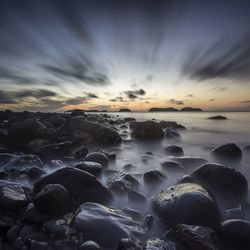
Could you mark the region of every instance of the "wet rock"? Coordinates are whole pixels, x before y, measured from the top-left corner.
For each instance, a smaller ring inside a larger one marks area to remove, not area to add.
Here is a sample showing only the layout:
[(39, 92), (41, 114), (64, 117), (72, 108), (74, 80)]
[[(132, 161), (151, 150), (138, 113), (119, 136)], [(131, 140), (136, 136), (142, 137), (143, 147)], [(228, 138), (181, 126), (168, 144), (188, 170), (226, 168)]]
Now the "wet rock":
[(9, 229), (15, 225), (15, 223), (14, 219), (8, 216), (0, 214), (0, 228), (1, 232), (2, 232)]
[(169, 174), (178, 174), (182, 175), (186, 173), (187, 172), (186, 169), (183, 168), (178, 162), (172, 161), (164, 161), (166, 162), (162, 162), (161, 165), (162, 169), (166, 171), (168, 175)]
[(127, 117), (123, 119), (125, 122), (129, 122), (136, 121), (136, 119), (131, 117)]
[(144, 196), (141, 194), (137, 192), (133, 191), (129, 191), (128, 194), (128, 201), (133, 205), (138, 204), (143, 205), (145, 204), (147, 200), (146, 200), (145, 196)]
[(74, 157), (78, 160), (82, 160), (85, 158), (88, 153), (88, 149), (85, 147), (84, 147), (78, 151), (74, 153)]
[(73, 143), (68, 141), (68, 142), (57, 143), (48, 145), (42, 146), (36, 149), (35, 149), (34, 153), (38, 155), (41, 159), (47, 162), (53, 160), (63, 159), (64, 157), (71, 156), (73, 152), (72, 152), (74, 147)]
[(35, 149), (40, 147), (43, 146), (50, 144), (52, 143), (46, 139), (38, 138), (39, 139), (35, 139), (29, 142), (26, 147), (29, 151), (34, 152)]
[(142, 215), (138, 210), (126, 207), (127, 208), (123, 208), (121, 211), (123, 215), (128, 216), (137, 221), (141, 221), (142, 217)]
[(145, 173), (144, 172), (143, 179), (145, 183), (150, 185), (153, 184), (159, 184), (167, 179), (167, 177), (165, 173), (163, 171), (159, 170), (151, 170), (149, 171)]
[(79, 250), (99, 250), (103, 249), (95, 242), (93, 241), (87, 241), (83, 243), (79, 248)]
[(87, 172), (95, 176), (99, 176), (101, 173), (103, 168), (100, 163), (88, 161), (83, 161), (85, 162), (80, 162), (76, 164), (73, 165), (74, 168), (78, 168), (79, 169)]
[(197, 183), (198, 184), (196, 179), (193, 177), (189, 175), (184, 175), (179, 181), (178, 179), (178, 184), (189, 183)]
[(184, 184), (179, 184), (171, 187), (166, 190), (161, 192), (157, 195), (152, 198), (152, 206), (164, 227), (168, 227), (173, 228), (178, 224), (190, 224), (209, 227), (217, 231), (220, 226), (221, 216), (220, 218), (219, 210), (215, 201), (208, 192), (201, 186), (197, 184), (189, 183)]
[(106, 155), (102, 153), (97, 152), (94, 152), (90, 153), (86, 156), (85, 161), (95, 162), (100, 164), (101, 166), (105, 168), (106, 167), (108, 166), (108, 159)]
[(19, 225), (15, 225), (9, 229), (6, 235), (6, 236), (8, 240), (8, 241), (13, 242), (14, 242), (15, 239), (19, 237), (18, 236), (21, 230), (21, 226)]
[(19, 234), (19, 237), (23, 239), (23, 240), (27, 240), (32, 235), (33, 231), (33, 227), (30, 225), (25, 225), (21, 230)]
[(17, 155), (11, 154), (4, 153), (0, 154), (0, 167), (5, 170), (15, 169), (14, 168), (21, 170), (23, 169), (27, 169), (33, 167), (42, 167), (42, 162), (40, 158), (36, 155), (26, 154), (21, 155)]
[(36, 119), (25, 119), (27, 120), (19, 121), (17, 122), (12, 125), (9, 131), (8, 136), (9, 139), (11, 144), (10, 143), (11, 148), (16, 149), (21, 149), (25, 148), (28, 143), (35, 139), (40, 138), (46, 139), (52, 142), (56, 140), (57, 136), (57, 134), (56, 130), (48, 128), (41, 123), (41, 122)]
[(18, 237), (13, 243), (12, 245), (11, 243), (11, 250), (19, 250), (24, 246), (24, 242), (21, 237)]
[(120, 193), (127, 192), (132, 190), (136, 190), (139, 188), (140, 184), (134, 176), (130, 174), (123, 172), (119, 172), (110, 177), (108, 181), (107, 182), (108, 187), (112, 190), (118, 192), (122, 192)]
[(176, 138), (180, 138), (181, 136), (180, 135), (176, 130), (167, 128), (165, 131), (165, 134), (166, 138), (172, 139)]
[(220, 160), (228, 162), (229, 161), (240, 161), (242, 158), (242, 152), (241, 150), (236, 144), (232, 143), (228, 143), (220, 146), (212, 150), (211, 152), (213, 156)]
[(207, 119), (216, 120), (226, 120), (227, 118), (227, 117), (219, 115), (217, 116), (208, 117)]
[(116, 249), (117, 250), (134, 250), (138, 249), (138, 246), (137, 245), (132, 239), (128, 238), (124, 238), (120, 239), (120, 240)]
[(127, 164), (123, 166), (123, 170), (127, 172), (129, 172), (137, 170), (137, 167), (135, 165), (131, 164)]
[(48, 248), (48, 242), (41, 242), (33, 240), (31, 240), (29, 244), (29, 250), (47, 250)]
[(59, 215), (64, 213), (69, 209), (70, 205), (70, 201), (69, 194), (65, 187), (59, 184), (49, 184), (44, 187), (39, 193), (37, 193), (34, 199), (34, 203), (37, 209), (45, 213), (52, 215)]
[(87, 118), (87, 117), (83, 110), (77, 109), (76, 109), (71, 112), (71, 116), (81, 116), (85, 118)]
[(183, 150), (180, 146), (174, 145), (169, 145), (171, 146), (167, 146), (164, 150), (168, 155), (175, 156), (182, 156), (184, 155), (184, 151)]
[(118, 210), (111, 209), (96, 203), (87, 202), (83, 204), (79, 207), (79, 211), (75, 218), (74, 222), (72, 224), (73, 228), (82, 233), (84, 240), (91, 240), (96, 242), (105, 248), (115, 249), (117, 246), (121, 238), (129, 238), (141, 235), (144, 233), (139, 224), (129, 217), (124, 215)]
[(155, 239), (151, 239), (147, 240), (147, 241), (144, 248), (146, 250), (166, 250), (164, 249), (175, 250), (176, 248), (175, 243), (170, 241), (166, 241), (158, 238), (153, 238)]
[(45, 224), (45, 228), (47, 233), (54, 236), (54, 238), (61, 239), (66, 238), (67, 234), (68, 226), (67, 221), (64, 219), (59, 219), (57, 220), (51, 220)]
[(194, 225), (190, 225), (178, 224), (176, 227), (175, 233), (180, 240), (193, 250), (224, 250), (224, 247), (221, 241), (217, 235), (215, 234), (213, 230), (207, 227), (203, 227)]
[[(2, 147), (0, 147), (0, 153), (6, 153), (11, 154), (12, 152), (12, 151), (6, 148)], [(1, 141), (1, 140), (0, 139), (0, 141)]]
[(223, 242), (224, 242), (226, 247), (231, 250), (240, 250), (238, 249), (245, 250), (250, 249), (250, 222), (245, 220), (233, 219), (234, 220), (229, 220), (222, 223), (221, 231)]
[(118, 132), (110, 128), (104, 126), (100, 124), (94, 122), (90, 122), (78, 117), (73, 117), (69, 119), (59, 128), (58, 129), (58, 133), (62, 136), (70, 136), (73, 142), (74, 141), (78, 141), (90, 144), (113, 144), (121, 142), (121, 138), (118, 133)]
[(200, 167), (193, 172), (192, 176), (196, 179), (203, 185), (207, 188), (215, 195), (217, 194), (229, 200), (241, 200), (246, 199), (248, 191), (248, 184), (247, 180), (244, 175), (232, 168), (227, 167), (219, 164), (212, 163), (210, 164), (206, 164)]
[(28, 187), (20, 183), (12, 182), (8, 181), (0, 180), (0, 205), (1, 209), (18, 211), (22, 210), (27, 206), (28, 202), (28, 193), (30, 193), (30, 191)]
[(244, 153), (249, 153), (250, 151), (250, 145), (245, 145), (242, 149)]
[(109, 203), (113, 198), (111, 193), (92, 175), (84, 171), (74, 168), (67, 167), (58, 170), (53, 173), (46, 176), (34, 184), (34, 191), (37, 193), (43, 189), (46, 185), (51, 184), (60, 184), (64, 186), (69, 192), (71, 197), (77, 202), (81, 203), (89, 201), (96, 202), (103, 204)]
[(178, 124), (174, 121), (160, 121), (159, 124), (161, 127), (161, 128), (165, 129), (166, 128), (171, 128), (177, 125)]
[(175, 161), (179, 163), (185, 168), (196, 168), (208, 162), (207, 161), (207, 160), (203, 158), (199, 157), (189, 156), (181, 156), (179, 157), (171, 157), (171, 160)]
[(159, 124), (153, 121), (146, 121), (142, 122), (134, 122), (132, 126), (130, 126), (132, 130), (131, 136), (134, 138), (143, 140), (152, 139), (160, 139), (164, 137), (164, 133), (162, 129), (159, 125)]
[(29, 168), (23, 171), (24, 174), (27, 175), (30, 181), (34, 181), (41, 177), (43, 175), (47, 173), (42, 169), (37, 167), (32, 167), (30, 168)]

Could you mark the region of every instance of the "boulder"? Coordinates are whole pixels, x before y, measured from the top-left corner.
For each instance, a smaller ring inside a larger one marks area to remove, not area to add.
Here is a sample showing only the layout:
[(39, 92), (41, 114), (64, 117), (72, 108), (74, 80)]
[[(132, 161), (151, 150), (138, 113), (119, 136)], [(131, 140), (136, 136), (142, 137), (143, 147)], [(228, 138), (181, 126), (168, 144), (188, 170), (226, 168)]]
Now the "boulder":
[(16, 149), (16, 150), (25, 148), (28, 143), (35, 139), (40, 138), (46, 139), (52, 142), (56, 140), (57, 136), (57, 134), (56, 130), (52, 128), (48, 128), (41, 123), (41, 122), (36, 119), (25, 119), (27, 120), (20, 121), (13, 124), (10, 129), (8, 135), (11, 144), (11, 148)]
[(208, 162), (207, 161), (207, 160), (203, 158), (199, 157), (191, 156), (174, 156), (176, 157), (171, 157), (171, 160), (175, 161), (179, 163), (185, 168), (189, 169), (196, 168)]
[(210, 164), (205, 164), (200, 167), (194, 171), (191, 175), (214, 194), (214, 195), (218, 195), (229, 200), (239, 200), (237, 201), (243, 200), (247, 198), (248, 190), (248, 184), (247, 180), (244, 175), (232, 168), (227, 167), (223, 165), (212, 163), (208, 163)]
[(162, 169), (168, 173), (166, 174), (180, 174), (182, 175), (187, 173), (186, 169), (181, 166), (182, 165), (174, 161), (164, 161), (166, 162), (162, 162), (161, 165)]
[(227, 118), (227, 117), (219, 115), (215, 116), (212, 116), (207, 118), (207, 119), (214, 120), (226, 120)]
[(118, 133), (118, 132), (110, 128), (104, 126), (98, 123), (86, 121), (86, 120), (80, 117), (73, 117), (69, 119), (59, 128), (58, 127), (58, 132), (60, 136), (70, 136), (72, 141), (80, 141), (87, 144), (87, 143), (92, 144), (113, 144), (121, 142), (121, 138)]
[(58, 143), (41, 146), (34, 150), (34, 153), (38, 155), (41, 159), (47, 162), (53, 160), (57, 160), (62, 159), (65, 157), (72, 156), (73, 154), (74, 148), (75, 148), (73, 143), (68, 141), (66, 142)]
[(31, 191), (30, 190), (27, 186), (20, 183), (1, 180), (0, 181), (0, 207), (5, 210), (19, 211), (25, 209), (29, 201), (29, 195)]
[(85, 162), (80, 162), (73, 165), (74, 168), (78, 168), (79, 169), (87, 172), (95, 176), (99, 176), (101, 173), (103, 168), (100, 163), (89, 161), (83, 161)]
[(75, 218), (71, 226), (77, 230), (77, 231), (82, 233), (84, 240), (89, 241), (89, 240), (94, 241), (105, 248), (110, 249), (115, 249), (119, 242), (121, 238), (131, 238), (139, 235), (143, 235), (144, 231), (141, 229), (139, 224), (134, 221), (131, 217), (123, 215), (121, 211), (109, 208), (96, 203), (87, 202), (81, 205)]
[(233, 220), (229, 220), (222, 223), (221, 232), (222, 238), (225, 245), (228, 249), (237, 250), (246, 250), (250, 249), (250, 222), (248, 221), (236, 219), (231, 219)]
[(134, 176), (130, 174), (123, 172), (119, 172), (115, 174), (108, 179), (107, 184), (110, 189), (117, 192), (127, 192), (132, 190), (134, 191), (138, 189), (140, 185), (140, 184)]
[(92, 241), (85, 241), (84, 244), (83, 242), (79, 248), (79, 250), (102, 250), (102, 249), (96, 242)]
[(143, 122), (133, 122), (133, 125), (131, 126), (132, 130), (131, 136), (137, 139), (143, 140), (152, 139), (160, 139), (164, 137), (164, 133), (162, 129), (159, 124), (153, 121), (145, 121)]
[(36, 208), (42, 212), (46, 213), (50, 215), (57, 215), (63, 214), (69, 209), (70, 203), (70, 199), (69, 194), (65, 187), (59, 184), (48, 184), (39, 192), (35, 195), (34, 202)]
[(182, 147), (175, 145), (169, 145), (171, 146), (167, 146), (164, 150), (166, 153), (167, 154), (173, 156), (182, 156), (184, 155), (184, 151), (183, 151)]
[(85, 161), (95, 162), (100, 164), (101, 166), (105, 168), (106, 167), (108, 166), (108, 159), (106, 155), (102, 153), (97, 152), (93, 152), (86, 155), (88, 156), (85, 157)]
[(40, 192), (46, 185), (51, 184), (59, 184), (65, 187), (68, 191), (73, 199), (78, 203), (89, 202), (87, 201), (102, 203), (100, 204), (105, 204), (111, 202), (113, 198), (112, 194), (92, 175), (84, 171), (75, 168), (65, 167), (54, 172), (44, 177), (38, 181), (34, 185), (34, 189), (35, 193)]
[(211, 228), (193, 225), (178, 224), (176, 227), (175, 232), (178, 238), (189, 247), (193, 250), (224, 250), (224, 248), (223, 244), (220, 239)]
[(23, 170), (21, 169), (26, 169), (34, 167), (42, 167), (42, 162), (40, 158), (36, 155), (26, 154), (21, 155), (17, 155), (5, 153), (0, 153), (0, 165), (1, 169), (5, 170), (16, 169)]
[(127, 172), (135, 171), (137, 168), (135, 165), (131, 164), (127, 164), (123, 166), (123, 170)]
[(174, 129), (167, 128), (166, 130), (165, 128), (165, 134), (166, 138), (170, 139), (179, 138), (181, 137), (179, 133)]
[(165, 228), (174, 228), (178, 224), (182, 224), (197, 225), (202, 226), (209, 227), (215, 230), (218, 230), (220, 226), (221, 218), (217, 205), (215, 201), (208, 191), (201, 186), (197, 184), (191, 183), (186, 183), (182, 184), (178, 184), (167, 189), (168, 190), (163, 191), (156, 195), (152, 199), (152, 207), (161, 222)]
[(235, 144), (233, 143), (230, 143), (219, 146), (211, 151), (212, 155), (219, 160), (221, 160), (227, 162), (236, 161), (240, 161), (242, 158), (242, 153), (241, 149)]
[(167, 178), (167, 176), (163, 171), (159, 170), (151, 170), (149, 171), (145, 173), (144, 172), (143, 178), (144, 182), (149, 185), (152, 185), (159, 184), (166, 180)]
[(83, 110), (77, 109), (73, 110), (72, 109), (71, 115), (72, 117), (77, 116), (83, 116), (81, 117), (87, 118), (87, 117)]

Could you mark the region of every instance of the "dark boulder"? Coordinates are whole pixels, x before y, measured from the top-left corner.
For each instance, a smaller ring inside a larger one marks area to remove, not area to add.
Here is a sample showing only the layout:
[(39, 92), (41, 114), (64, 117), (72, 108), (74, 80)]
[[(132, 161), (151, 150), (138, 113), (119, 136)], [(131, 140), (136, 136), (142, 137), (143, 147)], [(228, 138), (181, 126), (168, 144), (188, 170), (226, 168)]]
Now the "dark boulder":
[(38, 155), (42, 160), (47, 161), (63, 159), (65, 157), (70, 156), (72, 155), (73, 147), (73, 143), (68, 141), (69, 142), (64, 142), (47, 145), (35, 149), (34, 153)]
[(159, 184), (166, 180), (167, 178), (167, 176), (163, 171), (159, 170), (151, 170), (149, 171), (145, 173), (144, 172), (143, 178), (144, 182), (149, 185), (152, 185)]
[(79, 169), (87, 172), (95, 176), (99, 176), (101, 173), (103, 168), (102, 167), (99, 163), (95, 162), (87, 161), (83, 161), (85, 162), (80, 162), (73, 165), (74, 168), (78, 168)]
[(94, 122), (90, 122), (80, 117), (73, 117), (69, 119), (59, 128), (58, 127), (58, 132), (60, 136), (70, 136), (72, 141), (79, 141), (87, 144), (113, 144), (121, 142), (121, 138), (118, 133), (118, 132), (113, 129), (104, 126), (98, 123)]
[(207, 188), (215, 195), (218, 194), (223, 197), (229, 200), (242, 200), (247, 198), (248, 190), (248, 184), (247, 180), (244, 175), (232, 168), (227, 167), (219, 164), (212, 163), (203, 165), (194, 171), (191, 175)]
[(28, 187), (20, 183), (1, 180), (0, 181), (0, 207), (5, 210), (21, 211), (22, 210), (26, 207), (29, 201), (29, 195), (31, 191)]
[(4, 153), (0, 153), (0, 165), (1, 169), (5, 170), (16, 169), (23, 170), (21, 169), (26, 169), (34, 167), (40, 167), (42, 166), (42, 162), (40, 158), (36, 155), (27, 154), (19, 155), (10, 154)]
[(138, 189), (140, 185), (140, 184), (136, 178), (132, 175), (124, 172), (119, 172), (115, 174), (108, 179), (107, 184), (110, 189), (117, 192), (127, 192), (132, 190), (134, 191)]
[(182, 165), (174, 161), (164, 161), (166, 162), (162, 162), (161, 165), (162, 169), (166, 171), (168, 175), (169, 174), (186, 174), (187, 171), (181, 166)]
[(171, 139), (180, 138), (181, 137), (179, 133), (174, 129), (167, 128), (165, 131), (165, 134), (166, 138)]
[(179, 184), (171, 187), (166, 190), (161, 192), (157, 195), (152, 198), (152, 206), (159, 219), (165, 228), (169, 227), (174, 228), (178, 224), (188, 224), (209, 227), (215, 230), (218, 230), (220, 226), (221, 217), (216, 203), (208, 191), (201, 186), (197, 184), (189, 183)]
[(121, 238), (131, 238), (139, 235), (143, 235), (144, 231), (141, 229), (139, 224), (134, 221), (131, 217), (124, 215), (121, 211), (108, 208), (99, 204), (87, 202), (83, 204), (79, 207), (79, 211), (76, 216), (72, 224), (73, 228), (82, 233), (85, 241), (91, 240), (94, 241), (106, 249), (115, 249), (117, 246)]
[(171, 160), (175, 161), (179, 163), (185, 168), (189, 169), (196, 168), (208, 162), (207, 161), (207, 160), (203, 158), (199, 157), (191, 156), (182, 156), (178, 157), (171, 157)]
[(214, 120), (226, 120), (227, 118), (227, 117), (219, 115), (217, 116), (208, 117), (207, 119)]
[(102, 153), (97, 152), (93, 152), (86, 155), (88, 156), (85, 157), (85, 161), (95, 162), (100, 164), (101, 166), (105, 168), (106, 167), (108, 166), (108, 159), (106, 155)]
[(44, 177), (34, 184), (34, 191), (37, 193), (41, 191), (46, 185), (51, 184), (60, 184), (66, 188), (69, 191), (70, 195), (76, 202), (81, 203), (90, 201), (93, 202), (97, 202), (103, 204), (109, 203), (113, 197), (111, 193), (92, 175), (84, 171), (74, 168), (67, 167), (58, 170), (53, 173), (48, 175)]
[(57, 215), (57, 216), (64, 213), (69, 209), (70, 203), (70, 199), (69, 194), (65, 187), (59, 184), (50, 184), (45, 186), (42, 190), (35, 195), (34, 202), (36, 208), (42, 212), (46, 213), (50, 215)]
[(183, 151), (182, 147), (175, 145), (169, 145), (171, 146), (167, 146), (164, 150), (166, 153), (167, 154), (173, 156), (182, 156), (184, 155), (184, 151)]
[(162, 129), (159, 125), (159, 124), (153, 121), (145, 121), (143, 122), (134, 122), (132, 126), (129, 126), (133, 129), (132, 130), (131, 136), (137, 139), (145, 140), (150, 139), (160, 139), (164, 137), (164, 133)]
[(178, 224), (175, 229), (175, 233), (180, 240), (193, 250), (224, 250), (224, 247), (218, 235), (216, 235), (214, 231), (211, 229), (207, 227), (198, 226), (194, 225), (190, 225)]
[(87, 117), (83, 110), (77, 109), (71, 111), (71, 115), (72, 117), (77, 116), (81, 116), (85, 118), (87, 118)]
[(236, 161), (240, 161), (242, 158), (242, 153), (241, 149), (235, 144), (233, 143), (230, 143), (219, 146), (211, 151), (212, 155), (219, 160), (226, 161), (224, 162)]
[(96, 242), (92, 241), (87, 241), (82, 244), (81, 245), (79, 248), (79, 250), (102, 250), (102, 249)]
[(223, 242), (224, 242), (226, 247), (231, 250), (249, 250), (250, 248), (250, 222), (248, 221), (236, 219), (231, 219), (233, 220), (229, 220), (222, 223), (221, 231)]

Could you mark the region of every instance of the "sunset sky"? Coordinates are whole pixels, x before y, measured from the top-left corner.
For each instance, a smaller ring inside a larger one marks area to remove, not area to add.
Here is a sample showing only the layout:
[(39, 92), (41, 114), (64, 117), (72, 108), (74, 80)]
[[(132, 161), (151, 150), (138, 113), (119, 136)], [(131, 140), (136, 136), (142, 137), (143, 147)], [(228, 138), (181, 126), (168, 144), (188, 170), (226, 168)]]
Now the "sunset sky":
[(47, 111), (61, 111), (75, 108), (116, 110), (125, 107), (138, 111), (143, 111), (153, 107), (173, 107), (179, 109), (186, 106), (199, 107), (205, 110), (250, 110), (250, 1), (176, 0), (109, 0), (0, 0), (0, 109)]

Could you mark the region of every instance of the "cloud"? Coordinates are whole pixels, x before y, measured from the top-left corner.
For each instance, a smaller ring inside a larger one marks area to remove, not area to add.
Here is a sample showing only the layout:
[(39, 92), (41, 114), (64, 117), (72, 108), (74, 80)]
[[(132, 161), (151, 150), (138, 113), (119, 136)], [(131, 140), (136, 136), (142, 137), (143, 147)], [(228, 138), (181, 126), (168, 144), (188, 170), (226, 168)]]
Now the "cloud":
[(123, 97), (119, 96), (118, 97), (111, 99), (108, 101), (115, 102), (124, 102), (124, 101)]
[(130, 99), (136, 99), (140, 96), (144, 96), (146, 93), (147, 92), (143, 89), (137, 89), (139, 90), (134, 90), (124, 91), (124, 94)]
[(218, 78), (225, 79), (229, 79), (250, 80), (250, 35), (243, 39), (229, 46), (225, 41), (225, 39), (220, 39), (210, 47), (206, 49), (202, 50), (197, 50), (190, 54), (187, 60), (183, 66), (183, 74), (188, 75), (192, 78), (202, 81), (202, 80)]
[(96, 95), (96, 94), (88, 92), (84, 92), (88, 98), (91, 98), (96, 99), (100, 97)]
[(214, 91), (223, 92), (227, 90), (229, 88), (227, 87), (214, 87), (210, 90)]
[(173, 99), (169, 99), (167, 102), (172, 104), (179, 105), (184, 105), (184, 102), (180, 100)]
[(246, 101), (242, 101), (239, 103), (250, 103), (250, 100), (244, 100)]
[(213, 98), (208, 100), (209, 102), (213, 102), (217, 100), (218, 99)]
[(193, 98), (195, 96), (193, 94), (189, 94), (185, 96), (188, 97)]

